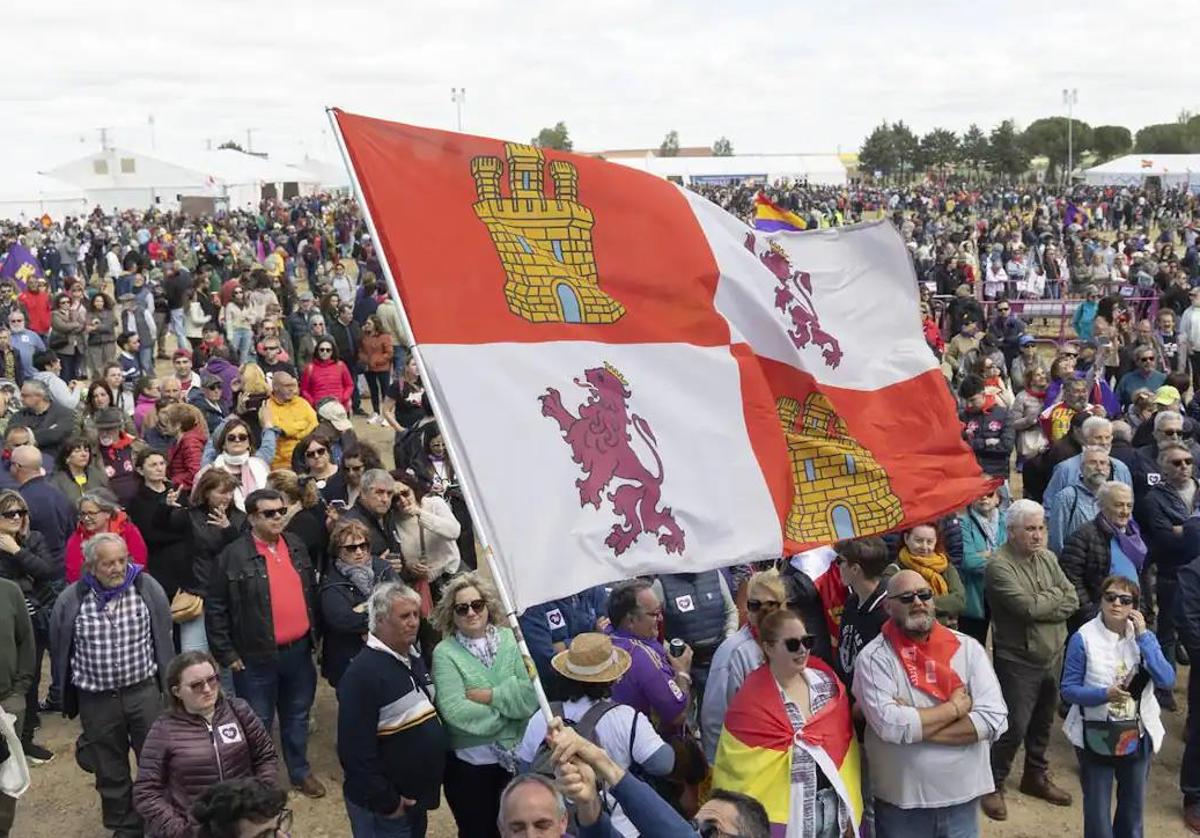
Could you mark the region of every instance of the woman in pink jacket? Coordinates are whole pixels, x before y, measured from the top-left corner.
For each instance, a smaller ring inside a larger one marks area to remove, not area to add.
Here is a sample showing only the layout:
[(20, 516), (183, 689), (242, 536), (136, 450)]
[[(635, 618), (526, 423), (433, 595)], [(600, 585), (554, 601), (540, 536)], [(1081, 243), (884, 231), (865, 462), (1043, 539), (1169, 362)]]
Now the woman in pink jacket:
[(322, 398), (335, 397), (350, 413), (354, 382), (347, 365), (338, 359), (336, 345), (331, 338), (324, 337), (317, 340), (314, 346), (313, 361), (302, 371), (300, 383), (300, 394), (315, 408)]

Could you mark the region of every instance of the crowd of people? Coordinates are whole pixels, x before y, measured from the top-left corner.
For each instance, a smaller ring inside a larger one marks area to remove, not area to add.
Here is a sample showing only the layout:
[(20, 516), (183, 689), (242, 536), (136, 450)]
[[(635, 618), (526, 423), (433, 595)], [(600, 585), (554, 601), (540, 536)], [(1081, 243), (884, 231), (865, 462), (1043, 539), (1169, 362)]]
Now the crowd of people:
[[(1176, 666), (1200, 652), (1200, 440), (1200, 287), (1192, 198), (1130, 190), (852, 190), (775, 185), (770, 195), (815, 227), (852, 222), (874, 212), (892, 220), (907, 243), (922, 294), (922, 328), (960, 404), (964, 438), (997, 488), (956, 513), (891, 535), (841, 541), (822, 585), (796, 559), (619, 581), (526, 609), (518, 623), (554, 712), (548, 724), (493, 585), (476, 568), (475, 531), (370, 237), (352, 201), (308, 196), (201, 221), (170, 213), (127, 213), (0, 228), (37, 255), (43, 274), (0, 284), (0, 704), (15, 717), (24, 760), (35, 765), (55, 756), (36, 741), (41, 714), (59, 711), (79, 723), (74, 759), (95, 777), (103, 827), (117, 836), (265, 836), (289, 833), (288, 790), (316, 799), (328, 794), (307, 756), (312, 710), (320, 678), (337, 691), (336, 747), (349, 833), (363, 836), (422, 836), (443, 795), (461, 836), (843, 836), (863, 822), (878, 836), (977, 836), (980, 816), (1007, 818), (1009, 772), (1023, 746), (1022, 795), (1069, 807), (1074, 796), (1055, 782), (1047, 752), (1057, 717), (1078, 758), (1085, 836), (1140, 835), (1150, 766), (1167, 733), (1161, 715), (1176, 711)], [(1200, 725), (1189, 727), (1181, 782), (1185, 825), (1200, 833)], [(1030, 298), (1060, 298), (1071, 339), (1038, 337)], [(754, 188), (730, 185), (701, 190), (743, 218), (752, 213)], [(359, 438), (354, 421), (394, 433), (390, 452)], [(17, 800), (0, 794), (0, 836), (11, 833)], [(862, 752), (848, 780), (837, 741)], [(1187, 710), (1200, 719), (1200, 680), (1190, 677)]]

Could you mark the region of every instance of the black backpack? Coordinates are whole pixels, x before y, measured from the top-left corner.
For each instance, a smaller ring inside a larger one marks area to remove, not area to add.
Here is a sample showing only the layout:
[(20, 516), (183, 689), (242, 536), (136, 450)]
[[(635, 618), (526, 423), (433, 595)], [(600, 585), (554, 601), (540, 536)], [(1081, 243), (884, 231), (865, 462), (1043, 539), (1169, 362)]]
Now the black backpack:
[[(609, 699), (603, 699), (593, 704), (577, 722), (573, 722), (565, 716), (562, 702), (551, 702), (550, 707), (554, 716), (563, 720), (564, 724), (577, 732), (580, 736), (602, 748), (595, 735), (595, 727), (608, 712), (621, 705)], [(530, 766), (530, 771), (548, 778), (553, 782), (556, 778), (552, 758), (552, 749), (545, 741), (539, 745)], [(573, 803), (569, 799), (567, 803), (569, 824), (569, 832), (575, 834), (579, 828)], [(603, 794), (603, 786), (597, 780), (597, 788), (602, 807), (606, 813), (612, 814), (609, 799)], [(635, 733), (637, 719), (635, 714), (633, 729)], [(632, 751), (633, 732), (631, 732), (631, 759)]]

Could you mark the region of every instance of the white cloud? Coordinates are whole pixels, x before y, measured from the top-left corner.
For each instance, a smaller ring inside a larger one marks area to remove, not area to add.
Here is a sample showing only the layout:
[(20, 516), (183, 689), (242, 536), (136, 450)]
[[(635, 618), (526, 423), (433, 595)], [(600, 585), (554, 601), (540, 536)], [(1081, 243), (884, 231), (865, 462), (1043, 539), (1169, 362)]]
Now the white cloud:
[(1135, 129), (1199, 106), (1200, 75), (1187, 38), (1200, 18), (1193, 0), (1157, 3), (1152, 14), (1131, 0), (1097, 0), (1085, 5), (1009, 0), (925, 0), (913, 4), (860, 0), (821, 4), (780, 0), (741, 4), (677, 0), (568, 3), (545, 0), (444, 0), (440, 3), (231, 0), (90, 3), (85, 0), (63, 0), (6, 8), (6, 75), (0, 86), (0, 173), (45, 168), (97, 147), (99, 126), (107, 126), (116, 144), (150, 146), (149, 115), (154, 114), (158, 147), (194, 149), (253, 133), (255, 148), (282, 158), (337, 156), (322, 107), (332, 104), (361, 113), (442, 128), (455, 125), (450, 86), (466, 86), (465, 128), (474, 133), (523, 140), (559, 120), (566, 120), (578, 149), (655, 146), (669, 129), (677, 129), (684, 144), (706, 145), (726, 134), (742, 152), (855, 150), (866, 132), (882, 119), (904, 119), (918, 132), (940, 125), (960, 131), (973, 121), (988, 129), (1004, 117), (1026, 122), (1061, 111), (1061, 88), (1079, 88), (1078, 117), (1094, 124), (1117, 123)]

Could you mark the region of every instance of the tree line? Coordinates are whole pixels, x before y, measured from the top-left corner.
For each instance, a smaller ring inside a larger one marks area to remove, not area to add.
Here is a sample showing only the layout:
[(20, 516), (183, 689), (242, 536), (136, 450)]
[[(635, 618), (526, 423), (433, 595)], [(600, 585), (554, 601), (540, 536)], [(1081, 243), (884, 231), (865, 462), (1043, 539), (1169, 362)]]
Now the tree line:
[[(552, 127), (543, 128), (531, 141), (532, 145), (542, 148), (570, 151), (574, 149), (566, 123), (560, 120)], [(673, 157), (679, 155), (680, 143), (678, 132), (673, 129), (667, 133), (658, 149), (660, 157)], [(711, 146), (712, 156), (734, 156), (733, 144), (726, 136), (720, 136)]]

